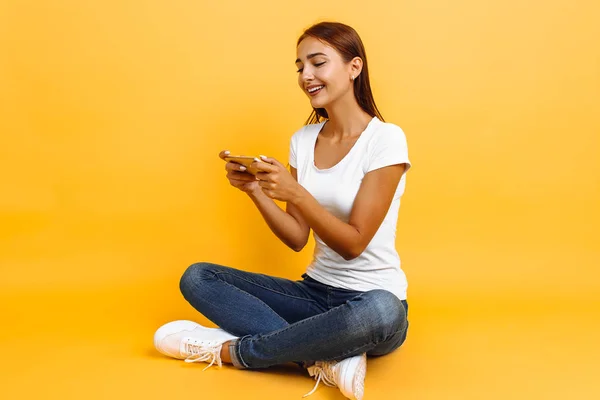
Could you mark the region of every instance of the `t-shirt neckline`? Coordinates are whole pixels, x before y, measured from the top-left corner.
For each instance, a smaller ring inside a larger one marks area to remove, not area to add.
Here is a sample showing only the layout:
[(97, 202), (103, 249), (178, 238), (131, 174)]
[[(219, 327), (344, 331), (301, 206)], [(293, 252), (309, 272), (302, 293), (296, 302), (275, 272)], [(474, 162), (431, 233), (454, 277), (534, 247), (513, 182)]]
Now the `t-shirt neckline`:
[(315, 164), (315, 150), (316, 144), (318, 137), (321, 132), (327, 121), (322, 122), (314, 138), (311, 148), (311, 159), (310, 163), (315, 171), (320, 172), (329, 172), (335, 169), (347, 159), (357, 146), (364, 136), (370, 131), (374, 121), (379, 119), (375, 115), (369, 122), (365, 128), (361, 133), (356, 141), (348, 152), (339, 162), (332, 166), (328, 168), (322, 169), (318, 168)]

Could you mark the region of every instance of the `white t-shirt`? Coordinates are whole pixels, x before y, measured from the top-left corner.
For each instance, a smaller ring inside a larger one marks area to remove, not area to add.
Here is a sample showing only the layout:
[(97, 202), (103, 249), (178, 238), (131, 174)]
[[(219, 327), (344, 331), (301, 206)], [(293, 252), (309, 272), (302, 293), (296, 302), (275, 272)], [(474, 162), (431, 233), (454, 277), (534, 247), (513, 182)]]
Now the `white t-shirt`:
[[(374, 116), (349, 152), (339, 163), (328, 169), (318, 169), (314, 163), (314, 150), (317, 138), (325, 122), (303, 126), (291, 138), (289, 164), (297, 170), (298, 181), (327, 210), (344, 222), (348, 222), (354, 201), (364, 177), (368, 172), (387, 166), (406, 163), (405, 173), (410, 167), (406, 138), (401, 128), (391, 123), (385, 123)], [(407, 283), (395, 245), (396, 229), (400, 200), (405, 188), (406, 174), (403, 174), (396, 191), (389, 209), (380, 227), (364, 251), (355, 259), (348, 261), (334, 251), (314, 233), (316, 245), (314, 251), (313, 260), (306, 270), (307, 275), (327, 285), (351, 290), (364, 291), (376, 289), (384, 289), (393, 293), (401, 300), (406, 299)]]

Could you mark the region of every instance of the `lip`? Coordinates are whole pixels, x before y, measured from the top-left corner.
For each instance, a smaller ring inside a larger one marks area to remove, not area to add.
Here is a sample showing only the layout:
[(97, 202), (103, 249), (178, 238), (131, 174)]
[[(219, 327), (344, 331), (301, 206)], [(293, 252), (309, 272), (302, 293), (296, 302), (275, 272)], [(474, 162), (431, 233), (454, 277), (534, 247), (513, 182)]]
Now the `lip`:
[[(313, 96), (320, 92), (325, 86), (326, 85), (320, 84), (316, 85), (312, 85), (308, 86), (305, 88), (307, 93), (311, 96)], [(313, 93), (309, 92), (309, 89), (314, 88), (317, 87), (321, 87), (323, 88)]]

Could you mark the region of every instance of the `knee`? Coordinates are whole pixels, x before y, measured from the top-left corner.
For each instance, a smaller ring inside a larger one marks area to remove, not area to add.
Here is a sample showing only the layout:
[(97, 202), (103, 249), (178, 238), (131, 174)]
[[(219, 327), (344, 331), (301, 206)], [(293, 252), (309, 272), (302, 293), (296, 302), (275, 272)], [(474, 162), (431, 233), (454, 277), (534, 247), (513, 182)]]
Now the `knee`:
[(198, 291), (202, 281), (209, 279), (212, 276), (214, 276), (214, 272), (212, 270), (213, 264), (202, 262), (192, 264), (188, 267), (180, 279), (180, 290), (184, 297), (188, 298), (189, 293)]
[(405, 328), (406, 324), (406, 315), (404, 307), (399, 298), (392, 293), (385, 290), (378, 289), (367, 292), (364, 296), (368, 298), (373, 319), (372, 324), (376, 331), (392, 334)]

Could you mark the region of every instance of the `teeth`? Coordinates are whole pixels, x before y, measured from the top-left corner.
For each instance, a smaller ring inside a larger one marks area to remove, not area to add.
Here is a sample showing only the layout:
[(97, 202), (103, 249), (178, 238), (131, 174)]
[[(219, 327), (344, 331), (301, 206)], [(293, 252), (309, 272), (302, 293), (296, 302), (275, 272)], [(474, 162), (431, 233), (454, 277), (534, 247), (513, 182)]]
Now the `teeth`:
[(313, 87), (315, 88), (308, 89), (309, 93), (312, 93), (322, 88), (323, 88), (323, 86), (319, 86), (317, 87)]

